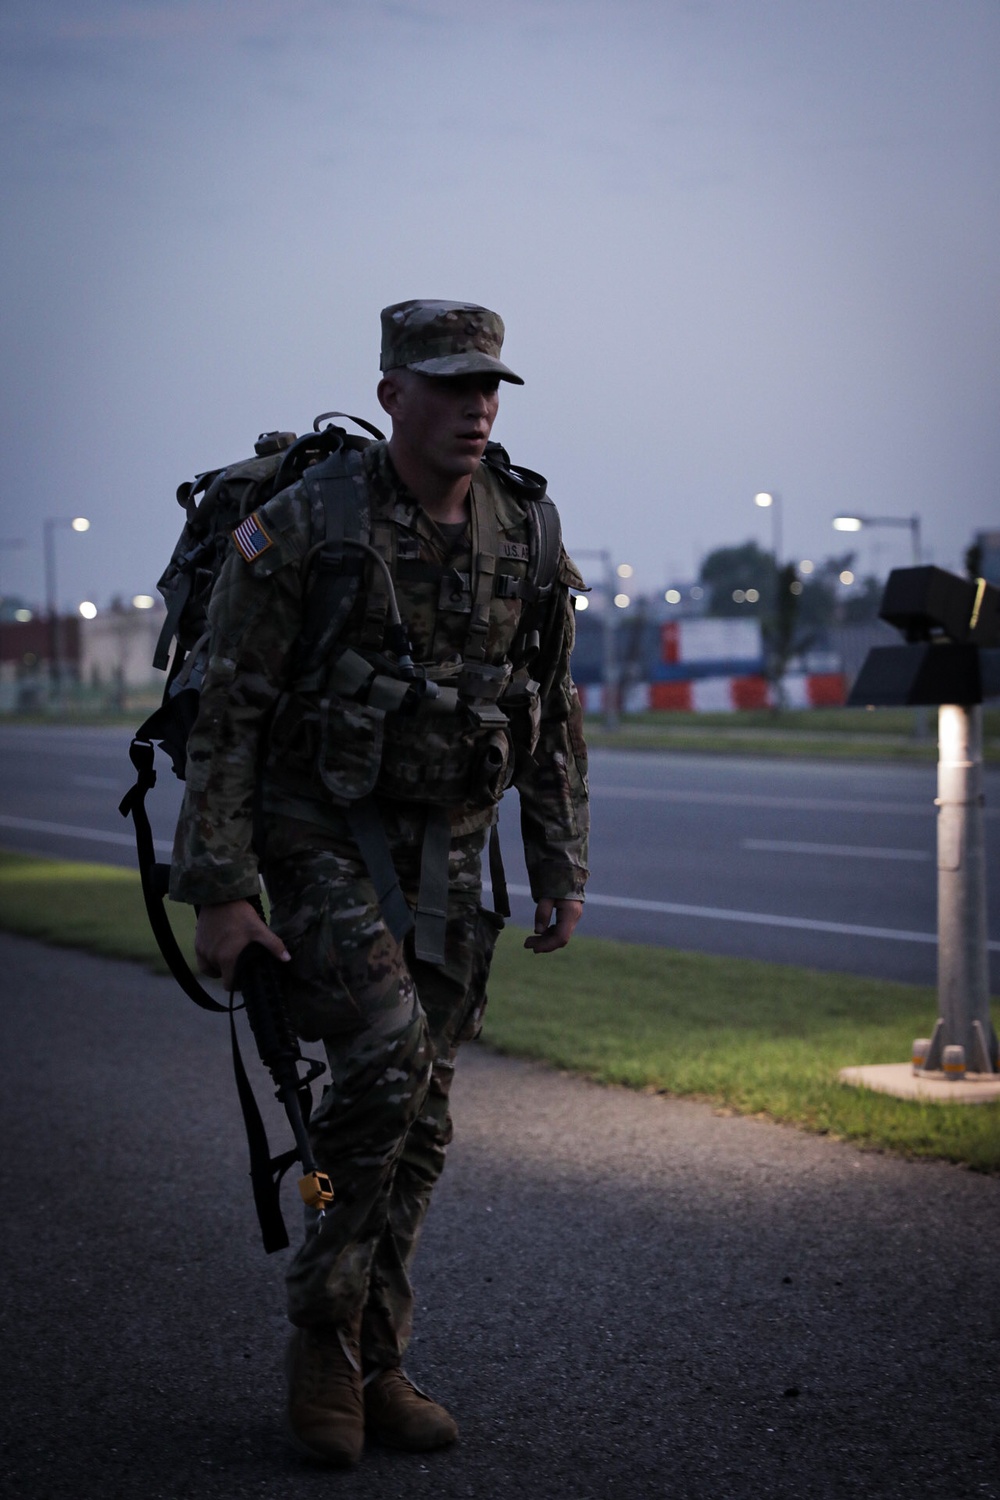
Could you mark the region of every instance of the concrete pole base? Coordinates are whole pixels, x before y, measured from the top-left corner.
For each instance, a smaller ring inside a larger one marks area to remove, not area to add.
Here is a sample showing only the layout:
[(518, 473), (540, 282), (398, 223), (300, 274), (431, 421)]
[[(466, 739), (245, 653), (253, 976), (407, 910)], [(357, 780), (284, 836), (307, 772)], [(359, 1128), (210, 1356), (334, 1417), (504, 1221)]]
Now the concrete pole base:
[(1000, 1075), (994, 1073), (984, 1074), (967, 1072), (961, 1080), (951, 1081), (943, 1072), (919, 1070), (916, 1074), (911, 1063), (850, 1066), (839, 1071), (839, 1078), (842, 1083), (905, 1099), (927, 1103), (978, 1104), (1000, 1100)]

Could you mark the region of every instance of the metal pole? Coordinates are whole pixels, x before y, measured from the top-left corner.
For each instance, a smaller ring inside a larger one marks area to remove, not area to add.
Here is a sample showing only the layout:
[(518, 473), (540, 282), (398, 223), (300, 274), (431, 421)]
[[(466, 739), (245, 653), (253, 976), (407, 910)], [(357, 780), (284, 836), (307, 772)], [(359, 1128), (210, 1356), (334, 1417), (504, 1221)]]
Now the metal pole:
[(56, 519), (46, 519), (43, 523), (44, 558), (49, 644), (49, 668), (50, 702), (58, 696), (61, 677), (61, 646), (57, 607), (55, 536)]
[(609, 550), (601, 549), (605, 572), (605, 602), (602, 637), (603, 644), (602, 687), (604, 725), (607, 730), (617, 729), (619, 721), (619, 676), (616, 643), (616, 624), (614, 616), (615, 575)]
[(939, 1069), (944, 1046), (963, 1046), (967, 1067), (976, 1073), (997, 1072), (997, 1039), (991, 1023), (988, 980), (982, 773), (982, 706), (942, 705), (939, 711), (938, 828), (938, 992), (940, 1013), (926, 1066)]

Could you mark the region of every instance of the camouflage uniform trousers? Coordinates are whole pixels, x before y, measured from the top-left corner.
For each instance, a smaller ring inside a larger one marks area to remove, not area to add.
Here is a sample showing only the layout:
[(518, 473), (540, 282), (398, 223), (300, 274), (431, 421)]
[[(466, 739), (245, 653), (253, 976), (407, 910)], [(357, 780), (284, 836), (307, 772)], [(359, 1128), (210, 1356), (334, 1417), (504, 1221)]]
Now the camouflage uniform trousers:
[[(307, 1236), (287, 1271), (288, 1313), (293, 1324), (339, 1326), (363, 1307), (362, 1352), (365, 1370), (400, 1364), (412, 1331), (413, 1295), (409, 1272), (421, 1227), (452, 1136), (449, 1096), (458, 1046), (481, 1029), (489, 966), (502, 919), (481, 908), (481, 854), (486, 830), (455, 838), (451, 846), (445, 964), (433, 966), (414, 957), (412, 932), (400, 944), (386, 929), (366, 867), (350, 839), (320, 833), (315, 826), (279, 820), (268, 831), (265, 878), (271, 903), (271, 923), (293, 954), (285, 988), (293, 1021), (303, 1039), (324, 1041), (331, 1078), (313, 1115), (311, 1133), (317, 1164), (331, 1176), (336, 1200), (317, 1228), (317, 1215), (307, 1211)], [(418, 810), (383, 809), (401, 888), (413, 905), (418, 884), (423, 817)]]

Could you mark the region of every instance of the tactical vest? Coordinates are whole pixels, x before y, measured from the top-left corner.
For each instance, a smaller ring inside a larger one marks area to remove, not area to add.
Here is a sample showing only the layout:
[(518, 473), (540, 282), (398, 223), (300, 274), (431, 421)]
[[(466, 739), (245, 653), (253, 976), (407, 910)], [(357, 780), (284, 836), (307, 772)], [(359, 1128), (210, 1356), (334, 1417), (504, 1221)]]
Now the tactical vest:
[[(491, 824), (490, 866), (495, 906), (508, 916), (495, 807), (514, 774), (518, 757), (534, 752), (539, 732), (539, 684), (531, 673), (546, 605), (555, 586), (561, 552), (559, 518), (539, 476), (512, 468), (502, 448), (493, 444), (470, 489), (471, 554), (468, 572), (420, 558), (418, 537), (372, 507), (361, 453), (342, 449), (302, 474), (301, 488), (314, 520), (322, 514), (325, 537), (308, 552), (305, 565), (303, 626), (296, 656), (270, 725), (262, 788), (263, 811), (330, 826), (331, 808), (340, 810), (333, 827), (346, 821), (369, 871), (388, 926), (399, 937), (415, 923), (398, 885), (378, 806), (385, 799), (426, 808), (415, 938), (417, 955), (431, 962), (444, 961), (448, 854), (453, 837)], [(429, 615), (447, 614), (451, 622), (446, 659), (413, 660), (396, 588), (407, 603)], [(266, 553), (249, 565), (263, 578), (284, 564), (281, 557)], [(266, 504), (258, 514), (266, 531), (271, 518)]]
[[(496, 909), (508, 915), (494, 807), (514, 774), (517, 756), (533, 752), (539, 733), (539, 688), (531, 669), (562, 556), (559, 519), (540, 475), (512, 465), (501, 445), (490, 442), (472, 483), (470, 575), (420, 560), (416, 538), (398, 536), (395, 523), (372, 513), (362, 454), (368, 442), (321, 423), (339, 413), (325, 413), (304, 438), (265, 433), (254, 459), (203, 475), (177, 492), (188, 520), (160, 586), (169, 608), (157, 655), (162, 666), (172, 636), (178, 639), (162, 704), (137, 731), (129, 750), (138, 778), (120, 809), (135, 820), (144, 895), (153, 928), (175, 974), (186, 970), (161, 908), (170, 867), (156, 864), (144, 801), (155, 780), (153, 742), (160, 743), (181, 779), (185, 777), (187, 738), (196, 715), (208, 652), (207, 605), (230, 541), (258, 516), (265, 520), (297, 481), (323, 537), (307, 554), (303, 622), (287, 684), (270, 722), (260, 807), (322, 824), (332, 808), (341, 809), (373, 880), (387, 924), (398, 938), (415, 923), (399, 888), (378, 806), (379, 798), (416, 803), (428, 808), (415, 936), (419, 956), (443, 962), (448, 852), (452, 837), (492, 822), (490, 865)], [(428, 588), (440, 608), (462, 611), (461, 646), (445, 660), (414, 663), (396, 599), (396, 584)], [(281, 566), (280, 556), (268, 550), (248, 564), (261, 577)], [(181, 982), (201, 1002), (198, 981), (189, 973)], [(517, 535), (497, 527), (501, 513)]]
[[(554, 586), (560, 543), (557, 513), (536, 478), (517, 477), (523, 492), (512, 505), (512, 473), (501, 450), (477, 472), (471, 487), (471, 566), (468, 572), (419, 558), (418, 537), (401, 530), (396, 520), (372, 517), (359, 454), (339, 453), (307, 472), (301, 481), (309, 501), (321, 503), (328, 535), (310, 557), (303, 638), (294, 684), (279, 702), (272, 725), (266, 775), (272, 805), (280, 804), (282, 788), (300, 804), (304, 788), (318, 801), (345, 806), (369, 796), (451, 808), (453, 832), (482, 826), (513, 776), (516, 756), (534, 751), (539, 725), (538, 685), (530, 670), (538, 647), (537, 606), (545, 604)], [(396, 587), (424, 616), (446, 615), (450, 623), (448, 660), (411, 662), (404, 638), (397, 629)]]
[[(494, 809), (521, 753), (532, 753), (539, 734), (539, 686), (530, 673), (561, 558), (560, 522), (540, 476), (513, 466), (499, 444), (489, 444), (472, 489), (472, 563), (468, 577), (427, 563), (398, 544), (395, 525), (372, 516), (360, 455), (365, 441), (321, 424), (340, 413), (323, 413), (308, 435), (263, 434), (253, 459), (199, 476), (177, 492), (188, 520), (159, 586), (169, 608), (155, 663), (165, 668), (172, 641), (177, 640), (162, 704), (136, 732), (129, 751), (137, 778), (119, 808), (134, 820), (144, 903), (161, 951), (185, 993), (205, 1010), (233, 1012), (204, 989), (184, 958), (163, 907), (170, 867), (157, 862), (145, 798), (156, 782), (154, 742), (162, 746), (182, 779), (207, 656), (207, 609), (234, 527), (299, 478), (323, 517), (324, 539), (309, 554), (304, 622), (289, 682), (271, 723), (265, 782), (271, 792), (311, 785), (318, 800), (302, 799), (315, 814), (323, 801), (341, 807), (373, 882), (387, 926), (399, 938), (412, 927), (417, 957), (444, 962), (450, 839), (464, 827), (452, 817), (455, 808), (469, 810), (470, 828), (491, 820), (490, 867), (496, 911), (508, 916)], [(297, 1155), (310, 1174), (302, 1111), (317, 1064), (299, 1078), (297, 1045), (277, 1060), (292, 1067), (278, 1095), (298, 1121), (297, 1148), (273, 1159), (232, 1029), (234, 1065), (250, 1148), (254, 1195), (267, 1250), (288, 1245), (277, 1196), (282, 1173)], [(413, 663), (396, 601), (396, 582), (436, 588), (439, 605), (468, 615), (461, 648), (450, 661)], [(427, 816), (415, 917), (400, 890), (378, 807), (379, 797), (423, 803)], [(516, 496), (522, 515), (517, 538), (499, 534), (498, 505)], [(506, 628), (498, 628), (498, 600), (509, 606)], [(275, 560), (251, 564), (265, 574)]]

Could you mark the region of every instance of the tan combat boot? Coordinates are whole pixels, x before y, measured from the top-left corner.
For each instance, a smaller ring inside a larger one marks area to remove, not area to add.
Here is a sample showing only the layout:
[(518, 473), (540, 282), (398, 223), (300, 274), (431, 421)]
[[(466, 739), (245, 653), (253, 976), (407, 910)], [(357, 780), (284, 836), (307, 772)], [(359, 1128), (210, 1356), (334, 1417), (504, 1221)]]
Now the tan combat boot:
[(364, 1406), (360, 1368), (360, 1317), (347, 1329), (317, 1328), (297, 1328), (291, 1337), (287, 1355), (287, 1369), (289, 1390), (287, 1416), (292, 1441), (300, 1451), (320, 1461), (339, 1466), (353, 1465), (361, 1458), (364, 1442)]
[(454, 1442), (458, 1435), (458, 1426), (448, 1411), (417, 1388), (398, 1367), (390, 1367), (367, 1379), (364, 1388), (364, 1413), (366, 1430), (370, 1436), (385, 1445), (409, 1451), (425, 1451), (446, 1446)]

